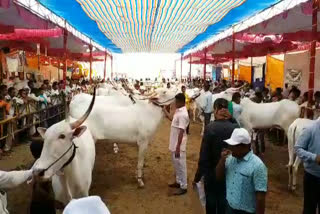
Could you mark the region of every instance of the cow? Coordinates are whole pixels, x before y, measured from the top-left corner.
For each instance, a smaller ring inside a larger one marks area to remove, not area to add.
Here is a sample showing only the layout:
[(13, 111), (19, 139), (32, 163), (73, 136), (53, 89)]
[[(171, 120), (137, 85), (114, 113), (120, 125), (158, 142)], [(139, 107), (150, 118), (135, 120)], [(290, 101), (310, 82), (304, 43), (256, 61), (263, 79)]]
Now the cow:
[[(162, 119), (163, 115), (162, 106), (168, 105), (173, 102), (176, 92), (168, 91), (158, 91), (157, 95), (152, 97), (152, 100), (146, 101), (136, 100), (136, 103), (125, 106), (113, 105), (105, 105), (105, 103), (98, 99), (91, 113), (86, 122), (95, 139), (98, 140), (108, 140), (120, 142), (133, 143), (138, 145), (138, 154), (137, 177), (139, 187), (144, 187), (143, 176), (143, 170), (145, 154), (149, 143)], [(80, 106), (74, 99), (70, 104), (70, 113), (72, 117), (77, 118), (83, 114), (83, 109), (87, 106), (83, 104)]]
[(315, 121), (313, 120), (298, 118), (289, 126), (288, 133), (288, 144), (289, 162), (287, 166), (288, 168), (289, 180), (288, 185), (288, 189), (292, 191), (296, 191), (297, 181), (297, 174), (299, 166), (301, 162), (300, 158), (298, 158), (295, 154), (295, 152), (294, 147), (297, 141), (297, 140), (305, 128), (312, 125)]
[(78, 120), (69, 117), (65, 120), (55, 124), (47, 129), (39, 127), (37, 130), (44, 140), (43, 148), (40, 157), (35, 163), (34, 168), (36, 175), (40, 177), (40, 180), (45, 181), (52, 178), (52, 185), (56, 200), (66, 205), (71, 199), (85, 197), (89, 195), (89, 191), (92, 179), (92, 175), (95, 159), (95, 143), (92, 135), (86, 125), (82, 125), (88, 117), (95, 103), (95, 89), (94, 94), (87, 110), (84, 114), (80, 116)]

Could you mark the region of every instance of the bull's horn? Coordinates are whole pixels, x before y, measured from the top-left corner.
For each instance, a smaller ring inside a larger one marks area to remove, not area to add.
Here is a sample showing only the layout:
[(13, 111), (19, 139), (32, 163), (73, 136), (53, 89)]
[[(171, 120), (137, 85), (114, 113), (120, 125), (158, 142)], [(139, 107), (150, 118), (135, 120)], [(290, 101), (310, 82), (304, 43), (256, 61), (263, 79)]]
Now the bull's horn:
[(81, 126), (82, 123), (83, 125), (83, 123), (88, 117), (93, 108), (96, 96), (96, 87), (94, 87), (94, 91), (92, 100), (88, 109), (86, 112), (81, 118), (74, 122), (70, 124), (72, 130), (77, 128)]

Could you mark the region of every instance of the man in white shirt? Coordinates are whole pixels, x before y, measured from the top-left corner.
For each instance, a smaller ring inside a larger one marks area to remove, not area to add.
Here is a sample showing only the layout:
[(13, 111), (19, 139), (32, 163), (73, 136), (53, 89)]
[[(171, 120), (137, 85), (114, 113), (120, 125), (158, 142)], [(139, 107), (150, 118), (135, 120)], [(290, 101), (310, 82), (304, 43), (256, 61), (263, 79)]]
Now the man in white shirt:
[(210, 89), (210, 85), (207, 83), (205, 83), (204, 88), (205, 91), (204, 98), (203, 106), (200, 107), (203, 109), (205, 119), (204, 124), (205, 122), (205, 128), (210, 122), (212, 111), (213, 106), (212, 101), (212, 93), (208, 90)]
[(175, 172), (176, 176), (176, 180), (175, 183), (169, 185), (169, 187), (174, 188), (179, 188), (173, 195), (182, 195), (187, 193), (187, 177), (186, 154), (187, 134), (186, 132), (189, 122), (188, 112), (185, 105), (185, 95), (181, 93), (175, 96), (175, 104), (176, 108), (175, 113), (172, 119), (170, 114), (164, 107), (164, 111), (168, 118), (172, 121), (170, 135), (170, 140), (169, 149), (172, 154), (172, 159)]

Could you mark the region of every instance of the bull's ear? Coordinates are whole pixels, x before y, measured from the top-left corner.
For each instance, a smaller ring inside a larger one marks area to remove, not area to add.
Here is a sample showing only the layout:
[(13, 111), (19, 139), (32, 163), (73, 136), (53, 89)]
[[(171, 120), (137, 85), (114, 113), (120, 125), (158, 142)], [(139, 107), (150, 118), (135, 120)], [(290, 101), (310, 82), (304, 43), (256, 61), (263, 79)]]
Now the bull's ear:
[(80, 137), (87, 129), (87, 127), (85, 126), (81, 126), (77, 128), (76, 128), (73, 133), (73, 137)]
[(44, 138), (45, 134), (45, 133), (47, 129), (42, 127), (38, 127), (37, 130), (41, 137)]

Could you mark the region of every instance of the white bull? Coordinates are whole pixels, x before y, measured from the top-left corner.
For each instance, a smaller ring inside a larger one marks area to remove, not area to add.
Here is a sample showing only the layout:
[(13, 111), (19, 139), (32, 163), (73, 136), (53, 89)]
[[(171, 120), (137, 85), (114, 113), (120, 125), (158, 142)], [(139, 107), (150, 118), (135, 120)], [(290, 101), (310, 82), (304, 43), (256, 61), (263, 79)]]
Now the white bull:
[[(155, 104), (137, 100), (136, 104), (132, 104), (127, 106), (121, 106), (117, 105), (109, 106), (100, 100), (97, 101), (89, 117), (86, 122), (93, 135), (96, 140), (111, 140), (119, 142), (133, 143), (137, 143), (139, 149), (138, 154), (137, 177), (139, 186), (144, 187), (143, 176), (143, 170), (145, 154), (147, 147), (157, 128), (163, 116), (162, 108), (158, 105), (167, 105), (174, 101), (174, 97), (176, 93), (165, 92), (159, 95), (158, 94), (157, 105)], [(72, 117), (78, 118), (82, 115), (81, 108), (87, 108), (83, 103), (81, 106), (73, 100), (70, 105), (70, 113)]]
[(295, 152), (294, 147), (299, 137), (305, 128), (313, 124), (315, 121), (313, 120), (298, 118), (290, 125), (288, 132), (288, 144), (289, 162), (287, 166), (288, 167), (289, 181), (288, 185), (288, 189), (294, 191), (296, 190), (297, 182), (297, 174), (299, 166), (301, 162), (300, 158), (298, 158), (295, 154)]
[(85, 197), (89, 195), (89, 191), (92, 179), (92, 174), (95, 158), (95, 143), (90, 131), (86, 126), (81, 126), (91, 112), (94, 102), (94, 96), (88, 109), (83, 116), (78, 117), (81, 118), (76, 121), (71, 118), (71, 123), (67, 120), (55, 124), (48, 129), (42, 128), (38, 128), (39, 134), (43, 137), (44, 141), (43, 149), (40, 157), (35, 164), (34, 168), (43, 181), (52, 178), (52, 185), (56, 200), (62, 202), (65, 206), (71, 199)]
[(287, 134), (290, 125), (298, 118), (300, 113), (300, 109), (299, 105), (292, 101), (288, 100), (283, 100), (279, 102), (267, 103), (263, 103), (261, 104), (255, 103), (248, 98), (244, 98), (241, 102), (242, 112), (239, 119), (241, 126), (248, 130), (251, 133), (253, 133), (253, 129), (262, 129), (271, 128), (275, 126), (281, 127), (285, 132)]

